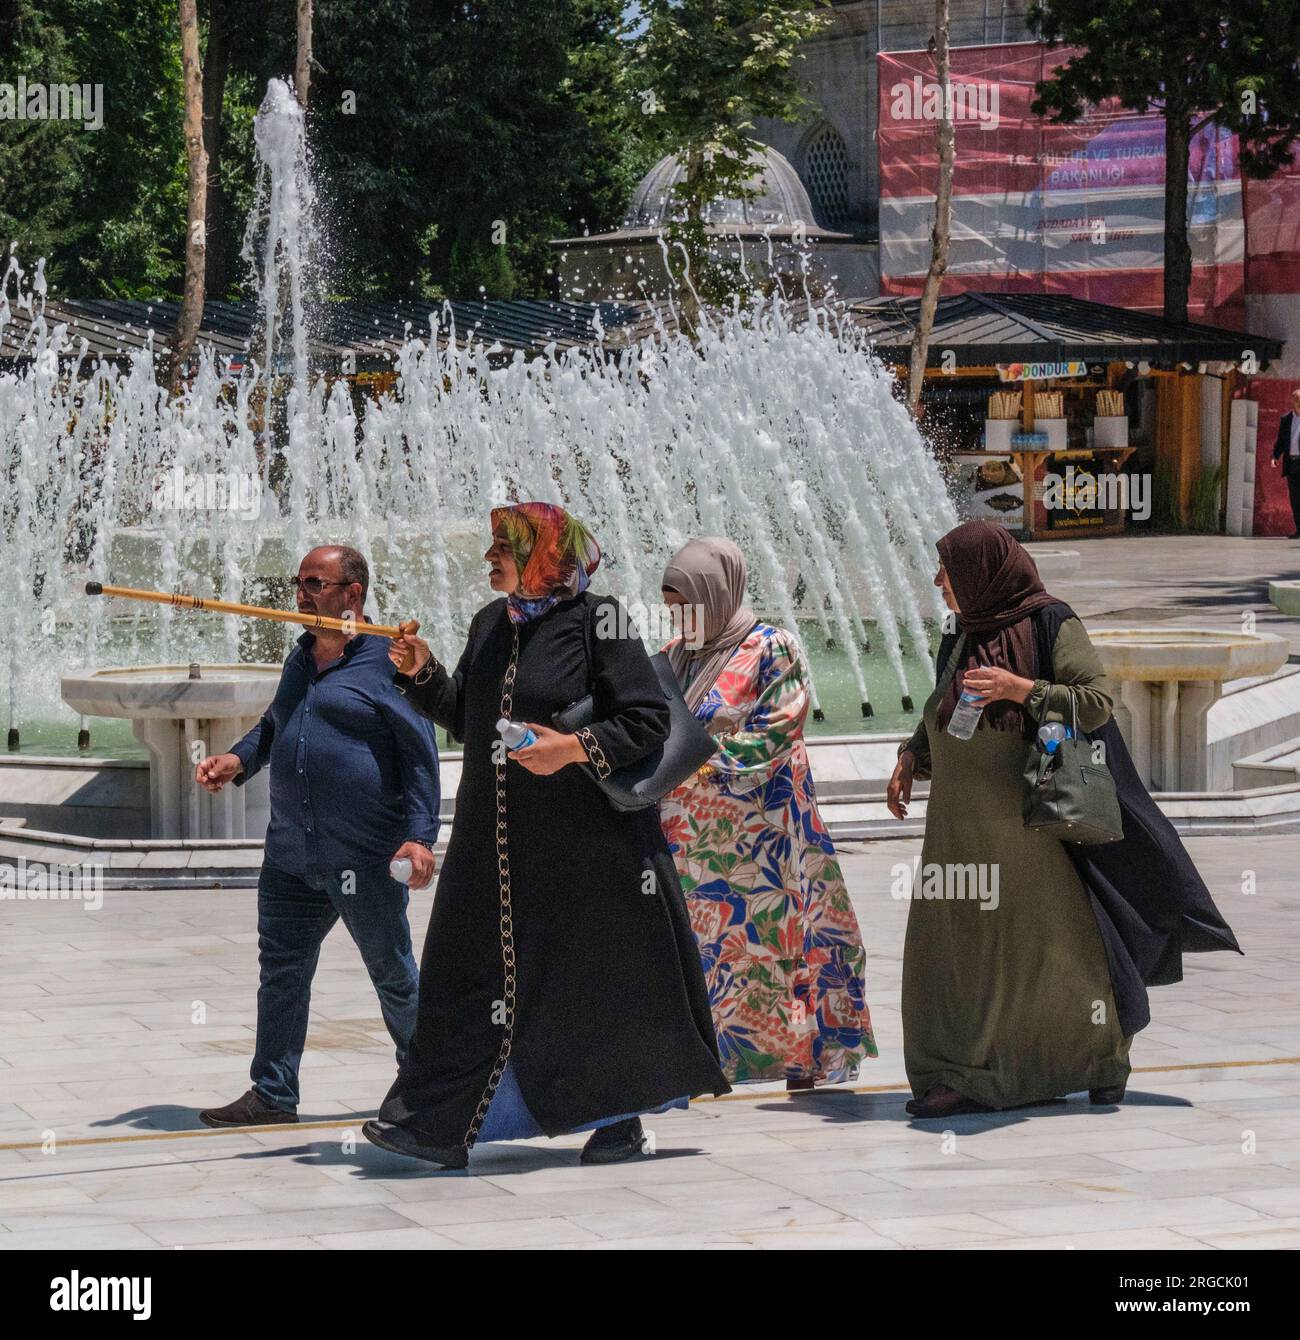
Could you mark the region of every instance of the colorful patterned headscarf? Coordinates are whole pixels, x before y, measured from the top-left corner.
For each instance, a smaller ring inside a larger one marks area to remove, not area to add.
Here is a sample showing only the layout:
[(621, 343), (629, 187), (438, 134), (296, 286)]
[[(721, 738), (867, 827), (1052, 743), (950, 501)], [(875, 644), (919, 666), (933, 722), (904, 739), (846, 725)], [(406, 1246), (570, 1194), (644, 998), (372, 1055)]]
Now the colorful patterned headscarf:
[(512, 622), (521, 623), (537, 617), (561, 600), (569, 599), (585, 590), (602, 557), (598, 543), (583, 524), (558, 505), (539, 502), (528, 502), (491, 509), (491, 523), (494, 534), (501, 529), (512, 551), (519, 578), (517, 591), (507, 596), (507, 613)]

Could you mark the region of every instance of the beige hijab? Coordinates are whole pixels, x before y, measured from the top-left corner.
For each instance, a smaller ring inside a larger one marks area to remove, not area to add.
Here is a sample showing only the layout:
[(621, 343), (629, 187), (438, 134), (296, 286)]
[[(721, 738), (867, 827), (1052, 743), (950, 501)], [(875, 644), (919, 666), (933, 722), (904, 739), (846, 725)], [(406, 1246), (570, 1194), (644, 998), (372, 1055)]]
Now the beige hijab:
[(720, 537), (704, 537), (691, 540), (672, 557), (663, 572), (662, 587), (678, 592), (695, 611), (696, 623), (693, 631), (688, 623), (687, 636), (676, 639), (665, 649), (680, 684), (685, 685), (692, 662), (696, 665), (696, 674), (684, 691), (685, 702), (694, 711), (707, 695), (730, 658), (757, 621), (754, 612), (744, 603), (747, 579), (747, 565), (742, 550), (730, 540)]

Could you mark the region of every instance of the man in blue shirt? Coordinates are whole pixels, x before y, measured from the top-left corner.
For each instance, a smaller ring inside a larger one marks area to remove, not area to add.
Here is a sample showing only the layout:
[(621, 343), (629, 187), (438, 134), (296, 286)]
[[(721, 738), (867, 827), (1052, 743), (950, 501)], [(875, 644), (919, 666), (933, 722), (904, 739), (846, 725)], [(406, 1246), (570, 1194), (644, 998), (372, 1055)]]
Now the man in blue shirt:
[[(259, 984), (253, 1087), (233, 1104), (199, 1113), (204, 1125), (221, 1127), (297, 1122), (300, 1061), (307, 1034), (311, 984), (325, 935), (341, 917), (361, 954), (380, 1001), (382, 1013), (402, 1065), (416, 1020), (418, 976), (407, 918), (408, 887), (393, 880), (387, 866), (397, 857), (412, 863), (411, 888), (425, 888), (433, 878), (440, 796), (434, 728), (395, 689), (386, 638), (321, 629), (305, 632), (287, 657), (275, 698), (256, 726), (228, 752), (200, 762), (195, 779), (214, 794), (229, 781), (239, 785), (269, 763), (271, 814), (258, 890)], [(368, 566), (360, 553), (344, 546), (325, 546), (307, 553), (294, 580), (299, 611), (359, 622), (368, 589)]]

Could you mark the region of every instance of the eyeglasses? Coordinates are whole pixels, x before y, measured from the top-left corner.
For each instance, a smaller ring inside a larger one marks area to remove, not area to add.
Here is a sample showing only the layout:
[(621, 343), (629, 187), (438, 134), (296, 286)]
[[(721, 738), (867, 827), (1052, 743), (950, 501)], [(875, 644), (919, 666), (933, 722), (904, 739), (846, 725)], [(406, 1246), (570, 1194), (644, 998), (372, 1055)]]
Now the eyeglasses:
[(310, 577), (303, 579), (293, 575), (288, 579), (292, 588), (301, 590), (312, 595), (319, 595), (326, 586), (336, 585), (343, 586), (350, 584), (337, 581), (329, 581), (315, 577)]

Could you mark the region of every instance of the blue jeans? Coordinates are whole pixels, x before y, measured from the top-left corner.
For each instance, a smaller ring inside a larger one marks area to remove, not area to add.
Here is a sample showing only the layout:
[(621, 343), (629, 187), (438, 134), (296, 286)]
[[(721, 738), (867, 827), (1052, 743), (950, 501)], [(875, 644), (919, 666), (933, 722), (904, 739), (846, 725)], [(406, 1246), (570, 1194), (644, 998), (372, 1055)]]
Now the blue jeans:
[(255, 1055), (250, 1072), (255, 1092), (267, 1103), (293, 1113), (299, 1104), (299, 1068), (307, 1034), (311, 986), (323, 940), (340, 917), (357, 946), (378, 996), (384, 1021), (395, 1043), (398, 1067), (404, 1063), (417, 1016), (418, 969), (414, 959), (407, 916), (408, 888), (390, 878), (386, 863), (347, 871), (311, 872), (300, 877), (264, 863), (258, 884), (259, 982)]

